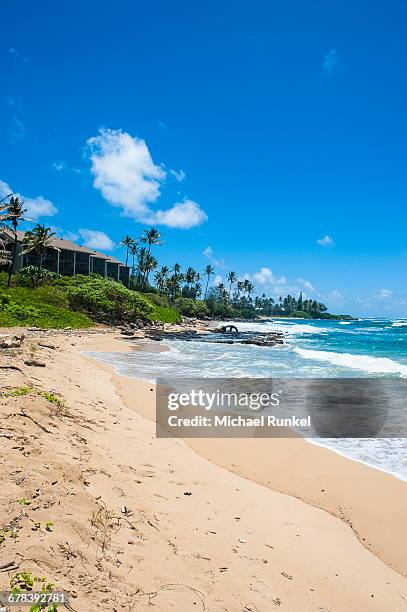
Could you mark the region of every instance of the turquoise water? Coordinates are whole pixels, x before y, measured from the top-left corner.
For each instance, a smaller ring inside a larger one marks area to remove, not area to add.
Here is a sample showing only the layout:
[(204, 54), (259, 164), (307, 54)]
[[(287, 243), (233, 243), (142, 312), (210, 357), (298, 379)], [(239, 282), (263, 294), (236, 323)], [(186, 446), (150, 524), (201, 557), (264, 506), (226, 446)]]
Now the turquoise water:
[(284, 319), (271, 322), (238, 323), (240, 331), (284, 331), (285, 345), (275, 347), (259, 347), (252, 345), (241, 345), (217, 344), (205, 341), (184, 342), (179, 340), (166, 342), (171, 351), (154, 354), (154, 360), (149, 352), (125, 354), (115, 357), (116, 366), (125, 374), (153, 380), (160, 375), (218, 377), (320, 377), (407, 376), (407, 321), (386, 319), (360, 320), (350, 322), (295, 320)]
[[(306, 320), (282, 319), (270, 322), (237, 323), (240, 331), (284, 332), (285, 345), (273, 347), (259, 347), (251, 345), (217, 344), (201, 340), (189, 342), (176, 340), (166, 342), (169, 351), (149, 353), (144, 351), (129, 353), (94, 353), (93, 356), (115, 365), (118, 372), (125, 375), (152, 380), (160, 376), (189, 377), (295, 377), (299, 378), (330, 377), (398, 377), (407, 378), (407, 319), (381, 319), (377, 318), (352, 321)], [(350, 439), (330, 440), (311, 440), (341, 454), (391, 473), (407, 481), (407, 439), (376, 439), (368, 440)]]

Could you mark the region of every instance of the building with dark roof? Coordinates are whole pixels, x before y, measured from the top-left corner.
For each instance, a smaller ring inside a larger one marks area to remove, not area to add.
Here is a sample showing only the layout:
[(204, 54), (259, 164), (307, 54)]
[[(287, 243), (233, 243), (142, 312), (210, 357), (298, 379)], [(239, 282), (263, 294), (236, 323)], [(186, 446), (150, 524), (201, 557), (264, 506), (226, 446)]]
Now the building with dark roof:
[[(49, 242), (52, 246), (46, 249), (42, 264), (44, 268), (65, 276), (70, 276), (78, 274), (87, 275), (95, 273), (118, 280), (128, 287), (130, 274), (130, 268), (115, 258), (105, 254), (77, 244), (70, 240), (56, 237), (52, 237)], [(15, 260), (13, 272), (17, 272), (23, 267), (34, 265), (39, 266), (39, 255), (35, 253), (22, 254), (25, 232), (17, 230), (17, 255)], [(0, 228), (0, 238), (4, 243), (6, 249), (12, 251), (15, 233), (8, 228)]]

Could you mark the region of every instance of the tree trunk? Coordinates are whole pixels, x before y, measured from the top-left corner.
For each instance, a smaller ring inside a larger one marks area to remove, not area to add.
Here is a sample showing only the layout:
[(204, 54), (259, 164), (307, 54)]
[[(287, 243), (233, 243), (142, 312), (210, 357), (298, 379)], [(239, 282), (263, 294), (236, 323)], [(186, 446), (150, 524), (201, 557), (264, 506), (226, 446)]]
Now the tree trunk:
[(17, 242), (18, 244), (16, 228), (14, 228), (15, 235), (14, 240), (12, 258), (9, 269), (7, 287), (10, 288), (12, 275), (15, 263), (17, 250)]
[(43, 254), (41, 251), (39, 254), (39, 261), (38, 272), (36, 282), (36, 287), (38, 287), (38, 284), (39, 282), (42, 269), (43, 255)]
[(205, 292), (204, 297), (205, 300), (206, 298), (208, 288), (209, 280), (209, 276), (208, 276), (206, 284)]

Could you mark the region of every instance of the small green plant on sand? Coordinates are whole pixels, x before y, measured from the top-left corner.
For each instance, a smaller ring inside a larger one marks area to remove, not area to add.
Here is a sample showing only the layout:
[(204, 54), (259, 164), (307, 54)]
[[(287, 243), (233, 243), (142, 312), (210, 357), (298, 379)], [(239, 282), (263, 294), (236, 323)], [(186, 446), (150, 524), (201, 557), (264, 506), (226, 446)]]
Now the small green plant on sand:
[(5, 391), (0, 392), (0, 396), (3, 397), (18, 397), (27, 395), (33, 391), (33, 387), (23, 386), (21, 387), (12, 389)]
[[(10, 579), (10, 590), (14, 595), (33, 592), (35, 584), (41, 585), (41, 590), (35, 592), (44, 593), (51, 593), (54, 589), (54, 584), (48, 581), (46, 577), (38, 578), (40, 577), (35, 576), (30, 572), (20, 572)], [(29, 608), (29, 612), (40, 612), (44, 610), (47, 612), (56, 612), (59, 605), (58, 603), (49, 603), (37, 602)]]
[(26, 498), (23, 498), (16, 501), (21, 505), (26, 506), (31, 505), (32, 501)]
[(53, 404), (60, 405), (63, 403), (61, 399), (56, 395), (53, 393), (45, 391), (43, 391), (39, 394), (43, 397), (49, 402)]
[(6, 398), (7, 397), (19, 397), (29, 395), (30, 393), (34, 393), (44, 398), (49, 402), (55, 405), (59, 406), (63, 406), (63, 400), (54, 393), (46, 391), (39, 391), (32, 387), (26, 386), (22, 386), (22, 387), (10, 389), (5, 391), (0, 391), (0, 397)]

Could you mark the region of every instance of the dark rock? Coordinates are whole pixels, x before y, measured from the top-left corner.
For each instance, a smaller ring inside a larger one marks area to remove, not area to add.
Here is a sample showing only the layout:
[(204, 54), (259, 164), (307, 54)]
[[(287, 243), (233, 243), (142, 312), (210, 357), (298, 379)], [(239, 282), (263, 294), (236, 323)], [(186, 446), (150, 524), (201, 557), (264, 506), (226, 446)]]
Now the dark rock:
[(20, 335), (15, 335), (1, 336), (0, 339), (0, 349), (4, 349), (17, 348), (21, 347), (21, 345), (24, 339), (24, 334)]

